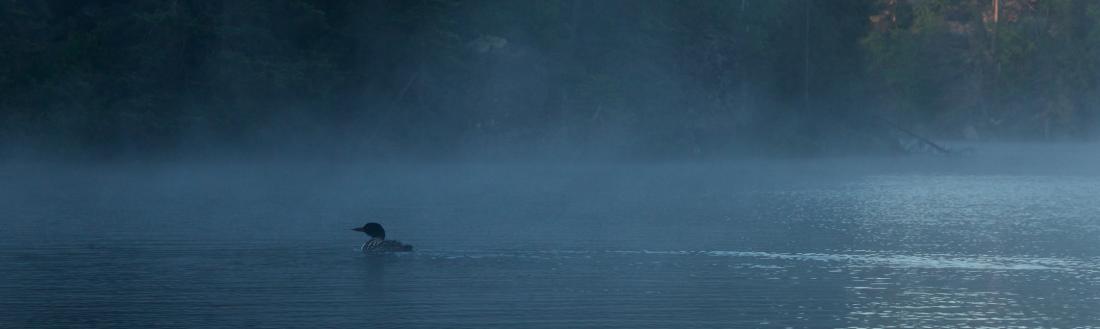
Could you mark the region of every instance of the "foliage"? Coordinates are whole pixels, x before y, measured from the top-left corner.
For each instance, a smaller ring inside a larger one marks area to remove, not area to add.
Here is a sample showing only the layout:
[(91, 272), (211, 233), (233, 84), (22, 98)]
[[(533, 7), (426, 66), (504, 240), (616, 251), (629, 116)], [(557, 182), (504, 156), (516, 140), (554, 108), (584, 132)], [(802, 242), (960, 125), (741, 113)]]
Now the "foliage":
[(124, 155), (215, 148), (284, 151), (333, 150), (356, 155), (495, 153), (502, 155), (542, 152), (588, 156), (610, 149), (634, 157), (701, 157), (748, 150), (797, 154), (827, 149), (831, 137), (871, 129), (861, 118), (884, 114), (920, 131), (951, 137), (970, 125), (986, 135), (1019, 138), (1085, 135), (1094, 118), (1100, 11), (1095, 4), (1068, 0), (1003, 0), (1006, 18), (992, 25), (987, 1), (905, 0), (770, 1), (542, 0), (538, 1), (410, 0), (60, 1), (0, 0), (0, 121), (0, 134), (8, 144), (64, 154)]
[(999, 0), (999, 17), (994, 18), (992, 1), (878, 1), (879, 17), (892, 17), (875, 28), (861, 41), (869, 56), (870, 78), (881, 81), (883, 87), (875, 93), (883, 106), (897, 116), (911, 120), (947, 136), (958, 136), (967, 128), (979, 131), (989, 138), (1013, 139), (1085, 138), (1095, 124), (1097, 80), (1096, 34), (1100, 29), (1096, 3), (1067, 0)]

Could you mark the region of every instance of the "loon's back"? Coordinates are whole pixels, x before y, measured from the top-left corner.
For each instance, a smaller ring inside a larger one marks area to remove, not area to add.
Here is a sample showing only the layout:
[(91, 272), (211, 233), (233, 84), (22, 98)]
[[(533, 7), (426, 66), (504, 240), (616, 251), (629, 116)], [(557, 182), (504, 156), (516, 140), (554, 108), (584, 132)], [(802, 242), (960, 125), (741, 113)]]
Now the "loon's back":
[(413, 246), (405, 244), (395, 240), (389, 240), (373, 239), (365, 243), (361, 248), (361, 250), (366, 253), (393, 252), (409, 252), (413, 251)]

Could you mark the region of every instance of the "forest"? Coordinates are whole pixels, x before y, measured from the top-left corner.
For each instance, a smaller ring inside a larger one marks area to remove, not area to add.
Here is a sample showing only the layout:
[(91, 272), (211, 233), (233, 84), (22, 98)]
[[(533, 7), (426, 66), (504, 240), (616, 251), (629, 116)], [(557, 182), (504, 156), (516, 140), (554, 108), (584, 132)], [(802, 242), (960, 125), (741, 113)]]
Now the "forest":
[(896, 127), (938, 140), (991, 141), (1095, 141), (1100, 102), (1100, 2), (1065, 0), (780, 0), (758, 1), (543, 0), (533, 1), (441, 0), (86, 0), (0, 0), (0, 157), (26, 156), (67, 158), (176, 157), (194, 154), (294, 155), (345, 158), (422, 157), (426, 158), (550, 156), (560, 158), (716, 158), (745, 155), (800, 156), (897, 152)]

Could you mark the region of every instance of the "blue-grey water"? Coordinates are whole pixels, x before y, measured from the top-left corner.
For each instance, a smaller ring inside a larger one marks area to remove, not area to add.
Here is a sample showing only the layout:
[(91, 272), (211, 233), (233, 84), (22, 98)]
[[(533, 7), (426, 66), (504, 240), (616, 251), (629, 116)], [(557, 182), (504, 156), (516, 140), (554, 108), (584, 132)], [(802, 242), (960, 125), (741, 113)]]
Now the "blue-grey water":
[[(1100, 326), (1100, 180), (1087, 165), (961, 158), (910, 160), (902, 158), (863, 162), (855, 160), (638, 165), (260, 165), (256, 164), (47, 166), (9, 166), (0, 177), (0, 327), (365, 327), (388, 328), (716, 328), (720, 327), (899, 328), (942, 327), (975, 328), (1086, 328)], [(357, 252), (363, 234), (348, 230), (369, 220), (385, 223), (389, 236), (417, 246), (414, 253), (369, 258)]]

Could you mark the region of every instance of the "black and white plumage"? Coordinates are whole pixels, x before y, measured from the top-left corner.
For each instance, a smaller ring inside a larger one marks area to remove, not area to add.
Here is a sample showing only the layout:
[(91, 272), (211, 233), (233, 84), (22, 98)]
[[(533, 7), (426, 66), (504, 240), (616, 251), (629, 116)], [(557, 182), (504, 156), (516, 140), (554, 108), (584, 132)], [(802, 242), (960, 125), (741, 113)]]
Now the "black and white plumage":
[(368, 253), (397, 252), (408, 252), (413, 250), (413, 247), (395, 240), (385, 240), (385, 231), (379, 223), (367, 223), (362, 227), (352, 229), (363, 232), (371, 237), (361, 248), (361, 252)]
[(372, 239), (363, 244), (360, 251), (367, 253), (384, 252), (403, 252), (412, 251), (412, 246), (404, 244), (399, 241), (393, 240), (386, 240), (379, 238), (372, 238)]

